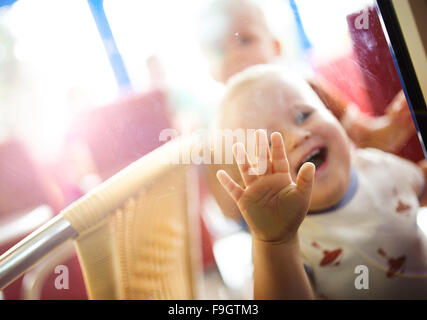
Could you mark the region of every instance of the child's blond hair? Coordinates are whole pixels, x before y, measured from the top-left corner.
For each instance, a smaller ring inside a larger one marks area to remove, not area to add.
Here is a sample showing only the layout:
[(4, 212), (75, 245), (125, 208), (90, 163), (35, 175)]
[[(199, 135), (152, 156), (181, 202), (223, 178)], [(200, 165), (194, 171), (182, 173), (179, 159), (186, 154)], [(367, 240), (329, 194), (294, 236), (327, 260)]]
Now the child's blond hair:
[(233, 99), (243, 92), (246, 92), (252, 85), (261, 81), (274, 79), (279, 79), (285, 83), (295, 84), (296, 83), (305, 90), (310, 90), (315, 97), (318, 98), (315, 92), (310, 87), (308, 83), (292, 69), (278, 66), (276, 65), (254, 65), (236, 74), (229, 79), (226, 85), (226, 89), (219, 108), (216, 123), (216, 127), (221, 128), (225, 128), (227, 125), (226, 116), (227, 118), (227, 112), (232, 106)]

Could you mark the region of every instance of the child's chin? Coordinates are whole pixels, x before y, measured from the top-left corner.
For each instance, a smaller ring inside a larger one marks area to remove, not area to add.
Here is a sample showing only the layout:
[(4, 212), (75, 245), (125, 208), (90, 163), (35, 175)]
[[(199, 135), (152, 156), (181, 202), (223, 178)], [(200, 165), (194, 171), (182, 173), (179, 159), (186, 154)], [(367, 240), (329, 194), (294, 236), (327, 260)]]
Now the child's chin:
[(335, 199), (334, 195), (332, 192), (329, 194), (320, 194), (316, 197), (317, 196), (312, 196), (311, 206), (310, 207), (310, 211), (320, 211), (325, 210), (332, 207), (333, 206), (337, 203), (338, 203), (340, 199)]
[(313, 194), (316, 193), (318, 199), (319, 197), (319, 202), (325, 203), (325, 205), (330, 204), (329, 207), (335, 204), (340, 201), (345, 194), (349, 183), (346, 184), (347, 179), (338, 174), (333, 175), (328, 172), (325, 172), (320, 179), (316, 179), (313, 188)]

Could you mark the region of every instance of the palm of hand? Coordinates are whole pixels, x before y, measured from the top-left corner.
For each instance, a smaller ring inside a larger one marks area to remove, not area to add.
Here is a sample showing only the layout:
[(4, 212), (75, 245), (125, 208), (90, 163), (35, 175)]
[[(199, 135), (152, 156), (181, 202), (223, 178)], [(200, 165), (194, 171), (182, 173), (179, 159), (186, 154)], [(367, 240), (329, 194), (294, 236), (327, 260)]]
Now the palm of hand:
[[(238, 166), (246, 186), (244, 190), (224, 172), (218, 175), (219, 180), (235, 201), (243, 215), (252, 232), (259, 240), (271, 242), (282, 242), (286, 241), (295, 235), (307, 212), (309, 205), (314, 174), (314, 165), (305, 163), (297, 177), (297, 184), (293, 181), (289, 172), (289, 165), (287, 161), (282, 139), (280, 134), (272, 134), (273, 155), (270, 157), (269, 149), (267, 153), (269, 164), (265, 173), (257, 176), (250, 176), (248, 173), (250, 165), (246, 163)], [(258, 143), (268, 137), (261, 131), (257, 131)]]
[[(240, 211), (246, 213), (247, 222), (253, 232), (259, 235), (260, 239), (266, 241), (284, 241), (289, 237), (293, 236), (298, 227), (302, 222), (308, 209), (308, 203), (305, 201), (304, 196), (297, 188), (295, 183), (291, 179), (289, 174), (276, 173), (261, 178), (246, 188), (238, 204)], [(268, 232), (263, 231), (268, 230)]]

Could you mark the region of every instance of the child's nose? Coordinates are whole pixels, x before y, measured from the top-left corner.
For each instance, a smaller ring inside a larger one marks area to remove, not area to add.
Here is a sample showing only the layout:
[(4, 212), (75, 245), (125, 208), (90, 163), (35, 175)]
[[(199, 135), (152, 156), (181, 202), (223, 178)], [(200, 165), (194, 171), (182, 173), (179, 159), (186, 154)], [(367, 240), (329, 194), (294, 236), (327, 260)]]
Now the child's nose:
[(304, 130), (299, 130), (301, 131), (295, 132), (292, 135), (291, 141), (292, 145), (291, 146), (291, 150), (294, 149), (298, 148), (300, 146), (307, 140), (311, 137), (311, 132)]

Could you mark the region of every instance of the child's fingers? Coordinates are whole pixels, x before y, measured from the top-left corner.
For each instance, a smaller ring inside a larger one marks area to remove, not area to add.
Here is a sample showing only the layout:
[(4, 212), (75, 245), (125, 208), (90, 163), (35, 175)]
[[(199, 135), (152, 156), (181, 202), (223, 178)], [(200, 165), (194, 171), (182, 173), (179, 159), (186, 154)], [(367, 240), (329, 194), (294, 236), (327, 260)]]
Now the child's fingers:
[(300, 170), (299, 170), (296, 183), (297, 187), (297, 188), (303, 195), (309, 199), (310, 198), (313, 184), (315, 171), (315, 166), (313, 163), (307, 162), (308, 163), (304, 163)]
[(240, 185), (235, 182), (224, 170), (219, 170), (217, 173), (217, 177), (220, 183), (233, 199), (236, 203), (238, 202), (240, 198), (243, 193), (243, 190)]
[(256, 130), (255, 134), (256, 142), (256, 152), (257, 158), (258, 164), (257, 162), (257, 167), (259, 174), (271, 174), (272, 172), (271, 156), (269, 146), (268, 138), (266, 132), (263, 130)]
[(233, 145), (233, 153), (237, 163), (240, 172), (244, 182), (246, 186), (248, 186), (257, 179), (257, 176), (252, 173), (256, 171), (253, 168), (251, 172), (250, 173), (251, 166), (246, 153), (244, 145), (241, 143), (237, 143)]
[(406, 98), (402, 90), (397, 94), (393, 100), (385, 110), (385, 114), (392, 115), (390, 116), (398, 115), (402, 113), (405, 114), (406, 112), (410, 114), (409, 109)]
[(289, 164), (288, 162), (284, 144), (281, 134), (277, 132), (275, 132), (271, 135), (272, 147), (272, 162), (273, 170), (274, 172), (287, 173), (289, 172)]

